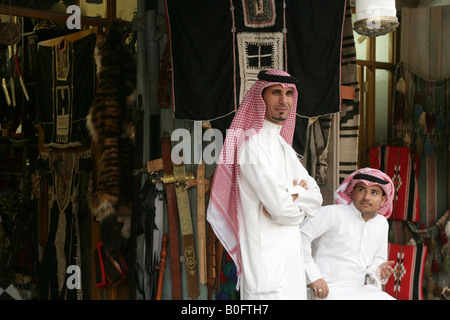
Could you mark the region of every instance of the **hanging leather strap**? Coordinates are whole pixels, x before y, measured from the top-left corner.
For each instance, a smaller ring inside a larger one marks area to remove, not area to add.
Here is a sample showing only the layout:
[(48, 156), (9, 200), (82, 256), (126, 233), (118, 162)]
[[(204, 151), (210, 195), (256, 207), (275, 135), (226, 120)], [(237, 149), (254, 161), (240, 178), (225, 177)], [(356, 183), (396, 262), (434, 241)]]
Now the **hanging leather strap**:
[[(174, 183), (165, 183), (168, 212), (169, 238), (171, 265), (172, 287), (172, 300), (182, 300), (181, 281), (180, 252), (179, 243), (179, 231), (178, 210), (175, 187)], [(173, 170), (171, 158), (171, 142), (170, 137), (162, 137), (162, 148), (163, 170), (165, 174), (171, 174)]]
[(212, 292), (217, 290), (216, 283), (217, 279), (216, 270), (216, 245), (217, 239), (210, 224), (207, 222), (207, 284), (208, 300), (212, 299)]
[(162, 295), (163, 283), (165, 269), (166, 261), (167, 250), (168, 240), (167, 234), (163, 234), (162, 244), (160, 266), (156, 267), (159, 269), (159, 274), (158, 283), (157, 287), (156, 300), (161, 300)]

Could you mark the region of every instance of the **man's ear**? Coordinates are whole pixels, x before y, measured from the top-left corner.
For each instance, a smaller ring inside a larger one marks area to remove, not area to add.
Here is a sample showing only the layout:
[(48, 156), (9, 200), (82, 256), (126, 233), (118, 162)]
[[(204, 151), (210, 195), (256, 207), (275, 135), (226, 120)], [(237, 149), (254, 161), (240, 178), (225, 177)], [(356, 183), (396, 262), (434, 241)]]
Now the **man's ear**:
[(384, 205), (387, 200), (387, 195), (383, 195), (382, 197), (382, 201), (381, 205)]

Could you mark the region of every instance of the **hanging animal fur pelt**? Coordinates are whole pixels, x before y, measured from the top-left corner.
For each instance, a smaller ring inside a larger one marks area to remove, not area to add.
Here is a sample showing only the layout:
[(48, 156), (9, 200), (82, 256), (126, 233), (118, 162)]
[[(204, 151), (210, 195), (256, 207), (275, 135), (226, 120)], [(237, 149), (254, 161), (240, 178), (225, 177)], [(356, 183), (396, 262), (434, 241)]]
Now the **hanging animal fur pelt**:
[(118, 252), (122, 242), (122, 237), (129, 238), (132, 203), (134, 147), (134, 124), (133, 124), (135, 105), (136, 71), (136, 63), (125, 43), (125, 35), (118, 27), (113, 25), (105, 33), (98, 36), (95, 51), (98, 83), (96, 93), (87, 118), (87, 124), (90, 134), (98, 149), (98, 161), (97, 186), (90, 202), (90, 209), (93, 216), (100, 222), (101, 234), (104, 247), (113, 255)]

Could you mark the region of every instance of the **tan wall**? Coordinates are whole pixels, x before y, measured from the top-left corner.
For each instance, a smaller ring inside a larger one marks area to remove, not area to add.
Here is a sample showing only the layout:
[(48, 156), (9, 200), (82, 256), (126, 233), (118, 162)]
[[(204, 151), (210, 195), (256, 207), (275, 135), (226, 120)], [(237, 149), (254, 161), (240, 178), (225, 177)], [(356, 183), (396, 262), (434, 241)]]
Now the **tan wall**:
[[(132, 21), (134, 13), (137, 9), (137, 0), (117, 0), (117, 6), (116, 10), (117, 14), (117, 18), (120, 18), (127, 21)], [(84, 0), (80, 0), (80, 6), (82, 15), (89, 16), (96, 16), (98, 15), (102, 17), (106, 17), (106, 5), (107, 1), (106, 0), (101, 4), (89, 4)]]

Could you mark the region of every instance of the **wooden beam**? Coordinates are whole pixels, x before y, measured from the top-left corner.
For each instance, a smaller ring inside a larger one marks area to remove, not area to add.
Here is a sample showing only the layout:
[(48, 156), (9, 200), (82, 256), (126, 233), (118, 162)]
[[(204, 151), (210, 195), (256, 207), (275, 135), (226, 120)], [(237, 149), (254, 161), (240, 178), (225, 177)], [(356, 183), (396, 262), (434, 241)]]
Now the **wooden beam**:
[(86, 36), (93, 33), (95, 34), (98, 33), (97, 27), (93, 28), (92, 28), (74, 33), (68, 35), (50, 39), (39, 42), (39, 45), (46, 46), (55, 46), (62, 42), (61, 41), (65, 40), (69, 42), (73, 42)]
[(364, 148), (365, 142), (365, 91), (365, 68), (358, 65), (357, 67), (358, 77), (358, 81), (360, 85), (360, 108), (359, 106), (360, 114), (359, 134), (358, 141), (358, 167), (363, 167), (365, 164), (365, 158), (366, 156)]
[(391, 70), (394, 71), (396, 67), (396, 65), (392, 63), (382, 62), (375, 61), (361, 60), (357, 60), (357, 64), (362, 66), (374, 68), (381, 69)]
[(117, 14), (117, 4), (116, 0), (107, 0), (105, 16), (107, 19), (111, 19), (116, 18)]
[[(375, 137), (375, 79), (375, 75), (376, 69), (373, 65), (366, 68), (366, 80), (368, 83), (368, 90), (367, 95), (365, 119), (366, 131), (365, 156), (365, 166), (368, 166), (370, 161), (369, 152), (369, 148), (374, 145)], [(368, 40), (368, 60), (374, 62), (376, 61), (376, 50), (375, 43), (376, 39), (372, 37)]]
[[(70, 14), (56, 13), (44, 10), (14, 6), (0, 6), (0, 14), (30, 18), (46, 20), (49, 20), (61, 23), (66, 23), (67, 19), (71, 16)], [(107, 27), (111, 22), (111, 20), (100, 18), (95, 17), (81, 16), (80, 21), (82, 26), (92, 26)]]

